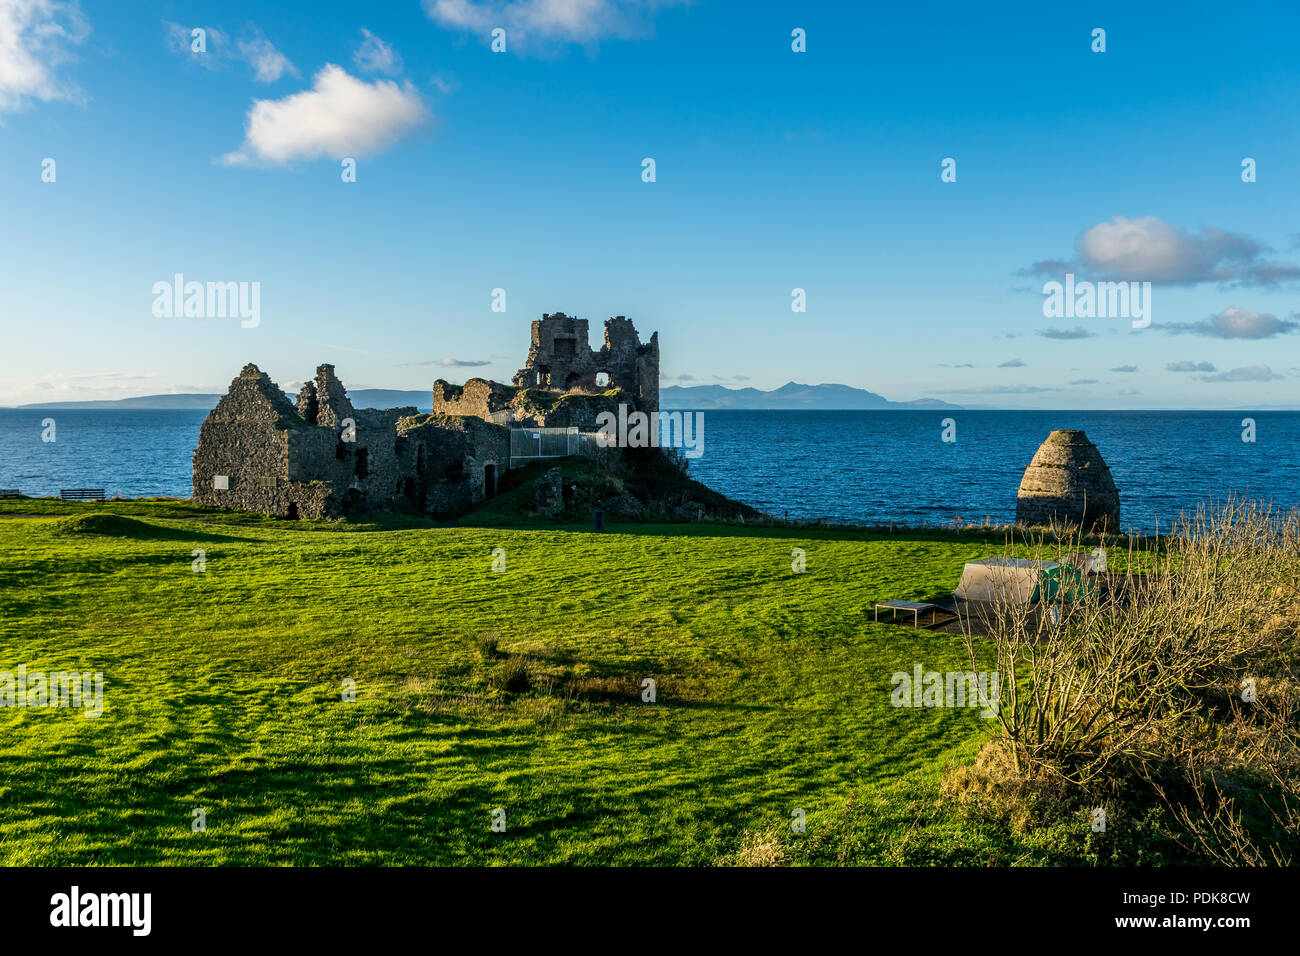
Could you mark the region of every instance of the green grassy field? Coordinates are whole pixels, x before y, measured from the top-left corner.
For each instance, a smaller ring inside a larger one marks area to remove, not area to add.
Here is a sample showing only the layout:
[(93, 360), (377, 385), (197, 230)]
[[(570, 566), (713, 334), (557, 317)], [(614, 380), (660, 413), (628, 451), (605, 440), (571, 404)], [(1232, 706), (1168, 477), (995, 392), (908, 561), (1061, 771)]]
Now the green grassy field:
[[(105, 707), (99, 720), (68, 709), (0, 709), (0, 864), (706, 864), (728, 861), (746, 843), (773, 834), (787, 862), (962, 863), (1041, 861), (1056, 852), (967, 824), (937, 798), (944, 767), (970, 761), (990, 731), (976, 710), (896, 709), (888, 703), (894, 671), (969, 669), (960, 637), (871, 623), (875, 600), (935, 598), (952, 591), (965, 561), (1002, 550), (996, 533), (808, 531), (699, 525), (615, 525), (599, 536), (584, 529), (285, 522), (154, 501), (83, 505), (10, 500), (0, 504), (0, 669), (103, 671)], [(503, 691), (501, 675), (525, 658), (533, 683), (523, 692)], [(795, 807), (807, 812), (806, 835), (789, 830)], [(792, 573), (792, 548), (806, 549), (807, 572)], [(657, 681), (657, 701), (642, 702), (641, 682)], [(506, 832), (491, 830), (493, 808), (506, 810)], [(195, 808), (206, 811), (206, 833), (190, 828)], [(205, 571), (191, 570), (196, 547), (205, 550)], [(342, 700), (347, 679), (356, 681), (356, 702)], [(1087, 853), (1085, 824), (1070, 852)], [(505, 572), (492, 570), (496, 548), (504, 549)]]

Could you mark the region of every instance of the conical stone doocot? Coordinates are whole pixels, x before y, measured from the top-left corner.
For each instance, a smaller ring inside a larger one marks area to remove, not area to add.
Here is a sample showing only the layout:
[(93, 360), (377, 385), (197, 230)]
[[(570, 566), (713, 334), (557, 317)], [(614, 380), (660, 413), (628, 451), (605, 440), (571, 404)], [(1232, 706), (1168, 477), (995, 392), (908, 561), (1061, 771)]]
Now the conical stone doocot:
[(1019, 486), (1016, 515), (1017, 523), (1027, 525), (1080, 524), (1087, 530), (1117, 530), (1120, 519), (1119, 495), (1109, 468), (1097, 449), (1082, 430), (1053, 430), (1037, 451), (1026, 470)]

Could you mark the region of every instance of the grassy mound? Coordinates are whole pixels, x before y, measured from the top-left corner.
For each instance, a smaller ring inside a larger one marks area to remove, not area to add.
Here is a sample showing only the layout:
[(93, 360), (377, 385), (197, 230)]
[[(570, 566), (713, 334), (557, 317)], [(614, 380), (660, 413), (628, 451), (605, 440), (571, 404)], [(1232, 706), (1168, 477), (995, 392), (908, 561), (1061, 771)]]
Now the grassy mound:
[(112, 511), (95, 511), (61, 518), (53, 523), (53, 535), (66, 538), (110, 538), (140, 542), (230, 542), (255, 540), (250, 538), (212, 532), (205, 527), (211, 522), (187, 522), (182, 526), (160, 525)]
[[(705, 521), (716, 522), (771, 521), (751, 506), (731, 500), (690, 477), (681, 465), (657, 448), (631, 449), (607, 449), (593, 456), (544, 460), (505, 473), (498, 496), (465, 516), (460, 523), (473, 525), (564, 524), (590, 525), (593, 508), (605, 509), (608, 525), (615, 526), (631, 521), (652, 523)], [(533, 482), (552, 468), (560, 468), (564, 487), (564, 512), (552, 518), (540, 518), (534, 501)]]
[(68, 535), (90, 535), (137, 538), (155, 538), (159, 529), (145, 522), (121, 515), (101, 512), (94, 512), (89, 514), (77, 515), (58, 521), (55, 530), (55, 534)]

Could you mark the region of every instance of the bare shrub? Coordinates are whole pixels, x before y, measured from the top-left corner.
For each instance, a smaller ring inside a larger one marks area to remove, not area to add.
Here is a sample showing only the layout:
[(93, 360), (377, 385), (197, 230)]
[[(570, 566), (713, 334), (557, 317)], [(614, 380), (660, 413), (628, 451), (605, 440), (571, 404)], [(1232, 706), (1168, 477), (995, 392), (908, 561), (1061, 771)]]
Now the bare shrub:
[(489, 632), (478, 635), (475, 639), (475, 646), (481, 658), (486, 661), (494, 660), (502, 656), (500, 648), (500, 635), (495, 632)]
[(533, 677), (527, 660), (519, 656), (511, 656), (496, 666), (491, 675), (491, 684), (502, 692), (510, 694), (521, 694), (526, 692), (532, 687)]
[(1035, 810), (1041, 806), (1058, 803), (1064, 794), (1065, 784), (1060, 778), (1041, 774), (1030, 776), (1017, 771), (1011, 754), (1004, 741), (1000, 739), (991, 741), (980, 750), (973, 764), (955, 767), (944, 777), (940, 793), (980, 817), (1006, 824), (1015, 832), (1023, 832), (1030, 828)]
[[(1118, 760), (1128, 765), (1172, 757), (1169, 747), (1181, 729), (1206, 719), (1217, 695), (1219, 702), (1247, 676), (1269, 674), (1294, 660), (1300, 589), (1300, 516), (1232, 500), (1180, 521), (1173, 534), (1157, 539), (1128, 539), (1123, 575), (1112, 574), (1074, 594), (1061, 594), (1047, 604), (1016, 604), (1009, 600), (993, 602), (982, 621), (990, 635), (1001, 676), (1002, 697), (997, 718), (999, 738), (1017, 774), (1029, 778), (1047, 774), (1073, 784), (1090, 785)], [(1029, 556), (1058, 562), (1083, 546), (1077, 529), (1055, 529), (1050, 536), (1028, 541)], [(967, 628), (967, 646), (973, 663), (977, 657), (976, 636)]]

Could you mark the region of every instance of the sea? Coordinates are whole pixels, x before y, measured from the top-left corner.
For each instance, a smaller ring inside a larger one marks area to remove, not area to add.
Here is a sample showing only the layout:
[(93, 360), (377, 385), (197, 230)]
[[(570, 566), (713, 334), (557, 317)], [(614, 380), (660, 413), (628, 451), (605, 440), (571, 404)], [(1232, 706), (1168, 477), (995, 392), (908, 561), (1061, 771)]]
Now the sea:
[[(1238, 496), (1267, 502), (1282, 509), (1300, 508), (1300, 412), (883, 410), (879, 411), (703, 411), (703, 454), (690, 462), (690, 475), (716, 490), (779, 518), (876, 525), (937, 526), (960, 522), (1012, 522), (1019, 481), (1035, 450), (1053, 428), (1083, 428), (1108, 463), (1121, 494), (1122, 526), (1144, 534), (1168, 529), (1181, 513), (1191, 513), (1198, 504)], [(103, 487), (108, 495), (189, 497), (191, 490), (191, 460), (204, 410), (86, 410), (0, 409), (0, 489), (16, 489), (30, 496), (57, 495), (62, 488)]]

